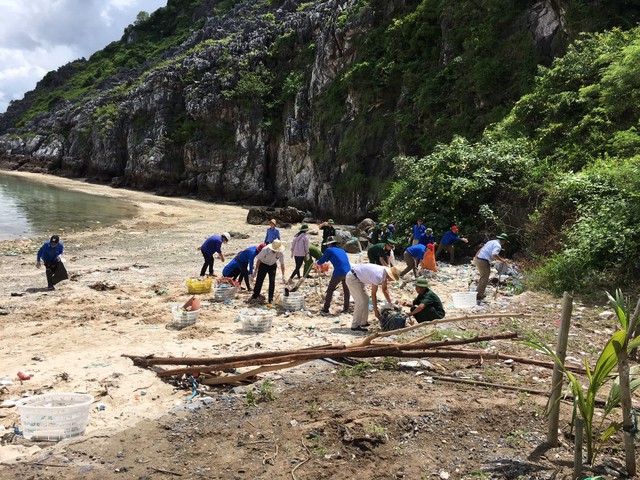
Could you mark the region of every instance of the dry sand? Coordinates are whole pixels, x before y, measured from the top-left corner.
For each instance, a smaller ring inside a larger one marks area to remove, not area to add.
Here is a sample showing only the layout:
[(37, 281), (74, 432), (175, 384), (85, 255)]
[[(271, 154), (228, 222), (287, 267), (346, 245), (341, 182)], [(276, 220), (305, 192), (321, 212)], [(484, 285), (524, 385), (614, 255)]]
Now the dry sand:
[[(242, 291), (233, 301), (226, 303), (214, 302), (210, 294), (200, 295), (203, 305), (196, 324), (181, 330), (166, 328), (172, 321), (170, 305), (189, 299), (184, 279), (200, 271), (203, 256), (195, 249), (210, 235), (230, 231), (233, 239), (223, 248), (227, 261), (238, 251), (262, 241), (266, 227), (246, 224), (247, 208), (180, 198), (167, 198), (43, 175), (20, 174), (41, 181), (94, 194), (121, 197), (139, 206), (139, 215), (118, 225), (97, 230), (62, 235), (67, 267), (72, 280), (61, 283), (54, 292), (47, 292), (44, 271), (35, 268), (36, 251), (47, 238), (0, 243), (0, 274), (3, 280), (0, 290), (0, 377), (8, 377), (14, 383), (0, 388), (0, 402), (15, 400), (27, 395), (51, 392), (86, 392), (96, 397), (85, 436), (105, 436), (157, 419), (175, 406), (187, 403), (191, 392), (176, 389), (159, 379), (153, 372), (135, 367), (123, 354), (142, 355), (207, 357), (246, 353), (259, 349), (272, 350), (296, 349), (329, 342), (351, 343), (357, 335), (350, 331), (351, 315), (320, 316), (318, 312), (328, 279), (322, 276), (309, 279), (301, 289), (306, 295), (306, 310), (287, 314), (280, 307), (272, 329), (268, 333), (248, 334), (243, 332), (239, 320), (240, 309), (247, 307), (248, 292)], [(442, 268), (433, 287), (448, 308), (451, 303), (451, 292), (466, 289), (470, 267), (446, 267)], [(0, 424), (6, 429), (20, 425), (17, 408), (0, 408)], [(40, 449), (9, 445), (0, 447), (0, 462)], [(413, 298), (413, 285), (401, 282), (394, 286), (391, 293), (394, 300)], [(280, 230), (287, 246), (297, 228)], [(19, 371), (32, 373), (32, 379), (21, 382), (15, 377)], [(350, 255), (353, 263), (366, 262), (366, 254)], [(341, 292), (332, 305), (334, 312), (341, 309)], [(285, 254), (288, 273), (293, 265), (288, 248)], [(216, 258), (215, 273), (221, 275), (223, 263)], [(312, 243), (317, 243), (320, 238), (313, 227)], [(104, 404), (104, 411), (97, 408), (99, 403)]]

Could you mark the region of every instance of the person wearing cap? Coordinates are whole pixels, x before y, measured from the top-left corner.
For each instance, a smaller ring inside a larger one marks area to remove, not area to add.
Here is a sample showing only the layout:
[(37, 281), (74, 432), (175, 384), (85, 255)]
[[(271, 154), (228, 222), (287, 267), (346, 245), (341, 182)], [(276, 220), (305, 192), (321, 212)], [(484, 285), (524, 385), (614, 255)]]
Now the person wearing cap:
[(408, 241), (409, 245), (414, 245), (418, 244), (421, 237), (424, 232), (425, 232), (426, 228), (424, 225), (424, 218), (419, 218), (413, 226)]
[(45, 271), (48, 285), (47, 290), (55, 290), (54, 286), (61, 281), (68, 279), (68, 275), (66, 270), (62, 261), (62, 256), (64, 249), (63, 243), (60, 240), (58, 235), (53, 235), (48, 242), (45, 242), (38, 251), (37, 256), (36, 267), (41, 268), (43, 262), (45, 266)]
[(378, 265), (369, 263), (354, 265), (346, 276), (345, 280), (350, 293), (354, 300), (354, 310), (351, 328), (354, 331), (367, 331), (367, 327), (369, 326), (368, 317), (369, 296), (366, 289), (366, 285), (371, 285), (371, 297), (374, 314), (376, 318), (380, 319), (380, 314), (377, 303), (377, 290), (381, 287), (384, 297), (390, 305), (392, 302), (388, 289), (388, 280), (397, 281), (400, 279), (399, 270), (395, 267), (385, 267)]
[(332, 237), (336, 235), (336, 230), (334, 225), (335, 221), (331, 218), (319, 225), (319, 227), (322, 231), (322, 239), (321, 252), (324, 253), (327, 248), (326, 243), (329, 237)]
[(414, 277), (417, 277), (417, 269), (426, 251), (426, 246), (419, 243), (409, 247), (404, 251), (403, 256), (404, 260), (406, 264), (406, 268), (400, 273), (401, 278), (410, 271), (413, 271)]
[(285, 248), (280, 239), (275, 239), (272, 243), (268, 244), (256, 257), (256, 272), (253, 272), (256, 276), (253, 292), (251, 299), (258, 299), (260, 294), (265, 277), (269, 275), (268, 303), (272, 303), (274, 298), (276, 270), (278, 261), (280, 262), (283, 282), (285, 281), (285, 269), (283, 252)]
[(371, 233), (371, 237), (370, 237), (372, 245), (380, 243), (385, 243), (389, 236), (387, 229), (387, 223), (381, 222), (374, 227)]
[(458, 236), (459, 228), (454, 224), (442, 237), (436, 251), (435, 255), (436, 260), (444, 248), (449, 253), (450, 259), (450, 263), (453, 264), (455, 256), (454, 242), (461, 241), (465, 243), (469, 243), (467, 239)]
[(389, 238), (386, 242), (378, 243), (373, 245), (368, 248), (367, 253), (368, 258), (370, 263), (385, 266), (390, 266), (391, 264), (390, 259), (391, 253), (395, 245), (395, 241)]
[(333, 265), (333, 271), (325, 296), (325, 301), (321, 313), (326, 314), (330, 313), (329, 309), (334, 292), (340, 283), (343, 287), (343, 308), (342, 313), (348, 313), (350, 293), (349, 289), (346, 283), (346, 275), (350, 272), (351, 268), (349, 260), (345, 251), (338, 246), (338, 241), (336, 237), (332, 236), (327, 239), (325, 244), (327, 248), (322, 256), (317, 262), (318, 265), (321, 265), (328, 261)]
[(441, 301), (437, 294), (430, 289), (429, 283), (426, 278), (417, 278), (415, 288), (418, 295), (412, 302), (405, 302), (404, 305), (410, 307), (409, 315), (413, 316), (418, 323), (430, 321), (443, 318), (446, 314)]
[(491, 262), (496, 261), (500, 261), (506, 264), (508, 261), (499, 255), (504, 245), (508, 239), (508, 235), (505, 233), (500, 233), (495, 239), (488, 242), (482, 247), (476, 256), (475, 263), (478, 268), (480, 277), (478, 281), (476, 298), (478, 302), (482, 301), (485, 297), (486, 288), (489, 280), (491, 269)]
[(266, 232), (265, 238), (263, 243), (267, 244), (267, 245), (271, 243), (276, 239), (280, 240), (281, 239), (279, 230), (276, 227), (276, 220), (272, 218), (269, 222), (269, 226)]
[(433, 234), (433, 230), (430, 228), (426, 228), (424, 232), (422, 233), (418, 239), (418, 243), (419, 243), (426, 246), (430, 244), (435, 244), (435, 238)]
[(265, 244), (263, 243), (257, 246), (252, 246), (245, 249), (238, 253), (224, 268), (222, 273), (224, 277), (232, 278), (234, 280), (238, 279), (239, 284), (244, 280), (246, 285), (246, 289), (250, 291), (249, 277), (253, 274), (254, 266), (254, 260), (258, 253), (264, 248)]
[(305, 260), (309, 258), (309, 235), (306, 233), (309, 228), (307, 224), (303, 224), (292, 240), (291, 247), (291, 255), (294, 259), (295, 263), (295, 268), (290, 276), (289, 281), (291, 282), (296, 275), (300, 279), (301, 277), (300, 268), (301, 268)]
[(227, 243), (231, 238), (229, 232), (225, 232), (220, 235), (213, 235), (210, 237), (199, 247), (196, 249), (200, 250), (204, 258), (204, 263), (200, 272), (200, 276), (205, 276), (207, 268), (211, 277), (213, 274), (214, 261), (213, 254), (217, 253), (220, 260), (223, 262), (225, 261), (224, 255), (222, 252), (222, 247), (223, 243)]

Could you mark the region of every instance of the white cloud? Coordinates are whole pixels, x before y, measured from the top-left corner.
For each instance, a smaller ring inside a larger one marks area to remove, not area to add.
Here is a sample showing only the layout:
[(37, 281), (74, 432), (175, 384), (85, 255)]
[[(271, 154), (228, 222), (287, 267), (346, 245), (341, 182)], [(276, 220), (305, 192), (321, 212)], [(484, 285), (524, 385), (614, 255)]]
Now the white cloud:
[(48, 72), (79, 58), (87, 58), (113, 41), (121, 38), (124, 28), (135, 21), (138, 12), (143, 10), (151, 13), (166, 4), (167, 0), (0, 0), (0, 17), (2, 21), (0, 32), (0, 112), (4, 112), (10, 100), (17, 100), (22, 98), (25, 92), (33, 89), (38, 81)]

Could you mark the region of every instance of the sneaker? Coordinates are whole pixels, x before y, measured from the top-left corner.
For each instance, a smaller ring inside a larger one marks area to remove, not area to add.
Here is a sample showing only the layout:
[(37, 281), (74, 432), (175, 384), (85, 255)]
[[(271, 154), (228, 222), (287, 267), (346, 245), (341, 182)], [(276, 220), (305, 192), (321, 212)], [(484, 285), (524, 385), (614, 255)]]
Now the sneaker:
[(47, 289), (47, 291), (51, 291), (55, 290), (55, 287), (53, 286), (48, 286)]
[(352, 332), (353, 331), (368, 332), (368, 329), (364, 326), (357, 326), (355, 327), (351, 327)]

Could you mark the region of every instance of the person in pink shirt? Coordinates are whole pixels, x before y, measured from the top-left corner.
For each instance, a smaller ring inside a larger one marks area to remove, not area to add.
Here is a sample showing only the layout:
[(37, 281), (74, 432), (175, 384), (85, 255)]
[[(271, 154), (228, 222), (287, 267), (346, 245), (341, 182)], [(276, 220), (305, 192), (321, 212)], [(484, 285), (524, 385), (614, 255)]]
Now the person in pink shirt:
[(291, 255), (294, 259), (295, 263), (295, 267), (288, 281), (291, 282), (295, 276), (301, 278), (300, 270), (305, 260), (309, 258), (309, 235), (306, 233), (309, 228), (307, 224), (303, 224), (298, 232), (294, 237), (291, 244)]

